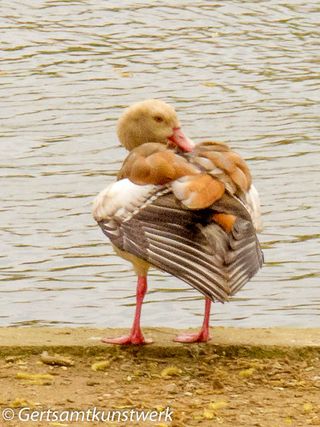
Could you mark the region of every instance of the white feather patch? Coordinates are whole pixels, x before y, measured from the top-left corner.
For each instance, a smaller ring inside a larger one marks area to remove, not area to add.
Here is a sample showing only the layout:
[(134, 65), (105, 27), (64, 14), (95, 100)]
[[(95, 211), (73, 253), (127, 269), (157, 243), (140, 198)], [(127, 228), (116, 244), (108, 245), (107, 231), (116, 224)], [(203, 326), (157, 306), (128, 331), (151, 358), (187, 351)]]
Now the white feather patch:
[(123, 179), (112, 184), (100, 192), (93, 202), (93, 216), (96, 221), (99, 222), (105, 219), (117, 218), (121, 220), (124, 220), (131, 216), (135, 209), (142, 206), (144, 203), (157, 187), (153, 185), (136, 185), (127, 179)]
[(254, 227), (257, 232), (262, 231), (263, 227), (263, 225), (261, 217), (261, 211), (260, 200), (258, 192), (254, 185), (252, 184), (249, 191), (245, 194), (246, 202), (246, 206), (251, 216)]
[(189, 208), (193, 208), (194, 200), (197, 196), (199, 194), (195, 191), (189, 191), (188, 189), (188, 185), (192, 180), (195, 177), (191, 176), (184, 176), (172, 182), (171, 185), (172, 190), (177, 199), (181, 201), (183, 205)]
[(174, 194), (177, 198), (178, 200), (183, 201), (185, 198), (187, 194), (186, 193), (186, 184), (190, 183), (189, 182), (189, 177), (187, 176), (180, 178), (172, 182), (171, 183), (171, 187)]

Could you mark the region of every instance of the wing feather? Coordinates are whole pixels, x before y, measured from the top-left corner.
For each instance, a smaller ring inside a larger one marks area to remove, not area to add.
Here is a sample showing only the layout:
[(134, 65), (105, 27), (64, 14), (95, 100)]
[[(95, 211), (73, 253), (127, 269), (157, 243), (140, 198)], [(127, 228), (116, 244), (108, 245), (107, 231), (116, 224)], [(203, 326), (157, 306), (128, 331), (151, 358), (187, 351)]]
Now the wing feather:
[[(226, 194), (217, 203), (206, 209), (192, 210), (183, 207), (171, 192), (166, 194), (162, 190), (158, 196), (152, 191), (152, 198), (146, 201), (141, 209), (137, 209), (125, 218), (117, 221), (109, 217), (99, 221), (99, 225), (115, 246), (147, 261), (154, 266), (171, 274), (186, 282), (211, 299), (223, 302), (233, 295), (258, 271), (262, 264), (263, 257), (250, 216), (242, 203), (235, 198)], [(237, 218), (233, 230), (229, 233), (212, 220), (213, 213), (222, 211), (222, 205), (228, 213), (236, 214)]]

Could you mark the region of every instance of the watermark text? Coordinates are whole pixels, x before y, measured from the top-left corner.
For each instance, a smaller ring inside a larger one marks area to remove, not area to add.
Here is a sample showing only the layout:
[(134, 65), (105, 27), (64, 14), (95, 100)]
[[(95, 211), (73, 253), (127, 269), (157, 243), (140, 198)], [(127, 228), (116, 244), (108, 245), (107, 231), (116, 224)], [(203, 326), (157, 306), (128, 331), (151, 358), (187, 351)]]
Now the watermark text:
[(24, 407), (17, 410), (10, 408), (6, 408), (2, 410), (1, 414), (4, 421), (18, 420), (22, 422), (77, 422), (113, 422), (117, 423), (124, 422), (171, 422), (173, 419), (173, 411), (168, 407), (161, 411), (157, 410), (140, 410), (134, 409), (112, 410), (101, 410), (95, 407), (84, 410), (61, 410), (61, 411), (49, 409), (43, 410), (38, 410), (28, 407)]

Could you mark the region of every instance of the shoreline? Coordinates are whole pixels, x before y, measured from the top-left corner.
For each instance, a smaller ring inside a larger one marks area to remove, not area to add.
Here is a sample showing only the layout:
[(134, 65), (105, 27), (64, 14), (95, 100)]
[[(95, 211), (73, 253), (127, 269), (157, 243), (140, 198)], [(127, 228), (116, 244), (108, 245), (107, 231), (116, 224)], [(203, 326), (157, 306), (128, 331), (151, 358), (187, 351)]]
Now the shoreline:
[[(171, 341), (179, 330), (163, 328), (144, 328), (145, 337), (153, 337), (155, 343), (143, 346), (119, 346), (100, 343), (101, 336), (115, 336), (125, 333), (127, 329), (24, 327), (1, 327), (0, 332), (0, 403), (2, 414), (9, 412), (13, 419), (5, 424), (11, 427), (22, 426), (17, 414), (39, 413), (53, 410), (64, 416), (75, 411), (101, 410), (130, 411), (162, 411), (169, 407), (173, 414), (173, 422), (117, 422), (116, 426), (177, 427), (210, 427), (214, 425), (250, 427), (300, 427), (320, 425), (319, 393), (320, 389), (320, 328), (301, 329), (291, 328), (251, 329), (223, 328), (219, 327), (211, 329), (212, 340), (208, 343), (196, 344), (182, 344)], [(25, 427), (81, 426), (88, 423), (68, 422), (62, 417), (59, 423), (51, 421), (23, 421)], [(102, 424), (98, 421), (91, 421), (89, 425), (98, 426)], [(114, 422), (103, 423), (114, 427)]]
[(305, 355), (320, 355), (320, 328), (243, 328), (221, 327), (211, 328), (211, 339), (208, 343), (194, 344), (183, 344), (172, 341), (175, 336), (183, 331), (171, 328), (143, 328), (144, 336), (153, 338), (154, 343), (142, 346), (120, 346), (101, 343), (100, 339), (104, 336), (117, 336), (125, 334), (129, 329), (105, 328), (70, 327), (57, 328), (44, 327), (0, 327), (0, 355), (29, 354), (37, 354), (43, 351), (53, 351), (76, 355), (87, 354), (111, 354), (120, 349), (133, 352), (168, 357), (185, 354), (194, 351), (201, 351), (229, 356), (266, 357), (291, 355), (299, 357)]

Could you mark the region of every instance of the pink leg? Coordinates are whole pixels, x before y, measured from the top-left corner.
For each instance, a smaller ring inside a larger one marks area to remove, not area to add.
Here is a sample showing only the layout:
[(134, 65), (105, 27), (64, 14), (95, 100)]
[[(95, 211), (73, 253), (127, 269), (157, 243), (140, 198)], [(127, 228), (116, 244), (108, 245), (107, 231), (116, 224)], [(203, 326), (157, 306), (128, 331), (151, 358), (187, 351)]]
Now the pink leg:
[(128, 336), (124, 336), (117, 338), (102, 338), (102, 342), (112, 344), (118, 344), (123, 345), (134, 344), (138, 345), (151, 343), (153, 341), (150, 339), (145, 339), (142, 333), (140, 325), (141, 310), (144, 297), (146, 293), (147, 289), (147, 276), (139, 276), (137, 284), (136, 301), (136, 308), (134, 320), (131, 330), (130, 334)]
[(185, 343), (206, 342), (210, 340), (209, 327), (210, 314), (211, 306), (211, 301), (208, 297), (205, 300), (205, 311), (203, 323), (201, 328), (199, 332), (194, 334), (185, 334), (177, 336), (173, 341)]

